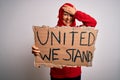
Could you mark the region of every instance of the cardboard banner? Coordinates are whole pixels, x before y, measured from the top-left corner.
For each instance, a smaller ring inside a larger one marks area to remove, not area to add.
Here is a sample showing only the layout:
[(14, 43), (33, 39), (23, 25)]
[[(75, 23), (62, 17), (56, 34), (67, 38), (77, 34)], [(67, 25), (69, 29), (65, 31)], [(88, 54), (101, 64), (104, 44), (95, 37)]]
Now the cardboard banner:
[(72, 66), (92, 66), (93, 56), (94, 56), (95, 44), (96, 39), (98, 31), (93, 28), (89, 27), (56, 27), (54, 28), (46, 26), (35, 26), (33, 27), (34, 35), (35, 44), (38, 48), (39, 46), (40, 53), (38, 53), (38, 56), (35, 56), (35, 66), (40, 67), (41, 64), (50, 67), (55, 67)]

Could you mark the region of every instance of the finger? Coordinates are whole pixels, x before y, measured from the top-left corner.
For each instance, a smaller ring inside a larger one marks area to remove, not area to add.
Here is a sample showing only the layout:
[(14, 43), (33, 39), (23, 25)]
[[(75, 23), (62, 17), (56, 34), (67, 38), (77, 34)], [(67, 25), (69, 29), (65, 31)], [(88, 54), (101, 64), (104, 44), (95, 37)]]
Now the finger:
[(39, 56), (39, 53), (34, 53), (33, 52), (34, 56)]
[(65, 6), (63, 7), (72, 8), (76, 10), (76, 9), (73, 5), (73, 7), (67, 5), (63, 5)]
[(64, 11), (69, 13), (70, 11), (68, 8), (64, 7), (63, 8)]
[(71, 7), (63, 7), (63, 10), (66, 12), (71, 13), (72, 9)]
[(64, 7), (70, 7), (72, 6), (64, 5)]
[(65, 10), (68, 10), (70, 8), (67, 6), (61, 7)]
[(32, 50), (32, 54), (35, 56), (39, 56), (40, 54), (39, 53), (41, 52), (37, 53), (33, 51)]
[(65, 8), (67, 7), (62, 7), (63, 10), (67, 9)]
[(34, 49), (38, 50), (39, 48), (34, 45), (33, 44), (32, 49), (36, 50)]
[(62, 8), (67, 9), (69, 9), (67, 10), (74, 8), (69, 6), (65, 6)]
[(32, 53), (40, 53), (40, 51), (38, 50), (32, 50)]

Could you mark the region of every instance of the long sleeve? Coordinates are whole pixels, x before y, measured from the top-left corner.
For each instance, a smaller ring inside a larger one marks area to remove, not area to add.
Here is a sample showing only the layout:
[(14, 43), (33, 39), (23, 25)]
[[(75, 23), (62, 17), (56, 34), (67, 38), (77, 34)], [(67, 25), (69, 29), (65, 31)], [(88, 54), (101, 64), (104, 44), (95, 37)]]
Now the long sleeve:
[(85, 13), (80, 11), (76, 11), (76, 12), (74, 16), (76, 20), (77, 18), (77, 20), (82, 22), (84, 24), (82, 25), (88, 26), (95, 27), (97, 23), (97, 22), (94, 18), (89, 15)]

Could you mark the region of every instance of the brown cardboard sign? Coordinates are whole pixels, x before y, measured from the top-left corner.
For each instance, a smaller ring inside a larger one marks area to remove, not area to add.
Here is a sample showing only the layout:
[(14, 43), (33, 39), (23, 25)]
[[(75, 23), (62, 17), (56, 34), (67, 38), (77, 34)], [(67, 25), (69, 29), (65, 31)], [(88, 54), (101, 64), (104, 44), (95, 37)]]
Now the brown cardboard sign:
[(33, 26), (34, 36), (35, 44), (38, 48), (39, 46), (40, 53), (38, 53), (38, 56), (35, 56), (35, 66), (40, 67), (41, 64), (50, 67), (55, 67), (72, 66), (92, 66), (93, 57), (95, 48), (95, 43), (97, 36), (98, 30), (93, 29), (95, 28), (87, 27), (55, 27), (56, 28), (45, 26)]

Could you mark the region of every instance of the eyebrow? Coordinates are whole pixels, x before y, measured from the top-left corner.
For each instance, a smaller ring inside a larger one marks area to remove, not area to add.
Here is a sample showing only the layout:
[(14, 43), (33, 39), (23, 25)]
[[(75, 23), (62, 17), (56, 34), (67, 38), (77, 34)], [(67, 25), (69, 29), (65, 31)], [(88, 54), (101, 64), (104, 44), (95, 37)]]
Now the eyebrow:
[(73, 17), (74, 16), (68, 13), (69, 12), (64, 11), (64, 14), (68, 14)]

